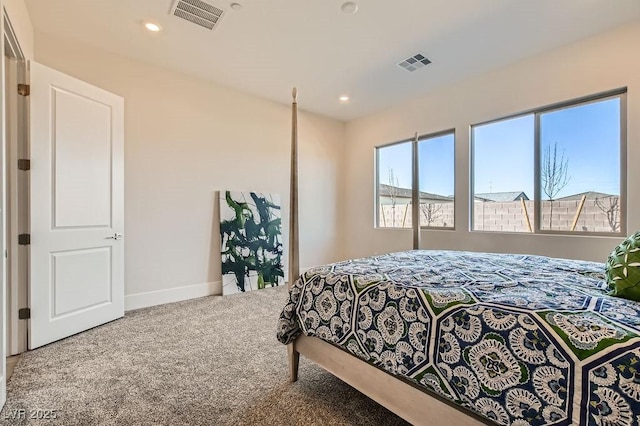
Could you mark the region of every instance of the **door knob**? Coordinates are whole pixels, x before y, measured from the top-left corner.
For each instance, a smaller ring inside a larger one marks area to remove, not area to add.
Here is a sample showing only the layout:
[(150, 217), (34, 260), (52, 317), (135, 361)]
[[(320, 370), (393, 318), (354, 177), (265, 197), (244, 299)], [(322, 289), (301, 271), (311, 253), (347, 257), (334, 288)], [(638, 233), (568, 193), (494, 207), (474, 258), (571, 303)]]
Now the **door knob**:
[(110, 239), (119, 240), (123, 239), (123, 235), (119, 233), (116, 233), (112, 236), (106, 237), (106, 239)]

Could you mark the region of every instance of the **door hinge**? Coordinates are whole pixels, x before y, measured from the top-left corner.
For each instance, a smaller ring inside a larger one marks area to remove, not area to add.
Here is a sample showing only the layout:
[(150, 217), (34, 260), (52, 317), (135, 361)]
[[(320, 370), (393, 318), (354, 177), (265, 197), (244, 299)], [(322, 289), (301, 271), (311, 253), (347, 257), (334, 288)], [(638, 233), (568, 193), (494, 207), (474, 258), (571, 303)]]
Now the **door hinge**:
[(30, 308), (20, 308), (18, 312), (18, 316), (20, 320), (26, 319), (30, 319), (31, 315), (30, 312)]
[(18, 159), (18, 169), (24, 171), (28, 171), (31, 169), (30, 160), (28, 159)]
[(19, 234), (18, 237), (18, 244), (21, 245), (30, 245), (30, 234)]
[(22, 96), (29, 96), (30, 94), (30, 85), (26, 84), (18, 84), (18, 94)]

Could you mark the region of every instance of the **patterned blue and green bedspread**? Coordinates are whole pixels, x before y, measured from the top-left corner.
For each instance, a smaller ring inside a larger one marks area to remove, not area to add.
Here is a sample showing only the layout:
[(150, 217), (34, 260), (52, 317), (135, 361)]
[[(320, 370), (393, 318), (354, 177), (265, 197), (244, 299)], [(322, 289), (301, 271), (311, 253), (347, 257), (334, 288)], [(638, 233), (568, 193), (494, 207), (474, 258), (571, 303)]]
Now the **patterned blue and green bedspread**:
[(410, 251), (336, 263), (308, 270), (294, 285), (278, 322), (277, 337), (281, 343), (291, 343), (301, 332), (325, 340), (376, 366), (435, 392), (500, 424), (522, 425), (563, 424), (602, 425), (640, 425), (640, 303), (607, 296), (603, 264), (538, 256), (442, 251)]

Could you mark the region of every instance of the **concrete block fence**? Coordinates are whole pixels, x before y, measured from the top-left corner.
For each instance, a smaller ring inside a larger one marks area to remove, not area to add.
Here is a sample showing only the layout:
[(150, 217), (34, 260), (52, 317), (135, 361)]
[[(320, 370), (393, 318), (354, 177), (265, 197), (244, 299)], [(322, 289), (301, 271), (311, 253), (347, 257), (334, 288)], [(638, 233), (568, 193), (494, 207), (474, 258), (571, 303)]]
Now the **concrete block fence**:
[[(487, 202), (475, 201), (474, 206), (474, 230), (509, 232), (529, 232), (524, 209), (521, 201), (508, 202)], [(579, 214), (574, 231), (593, 232), (612, 232), (618, 230), (620, 218), (619, 212), (615, 214), (618, 198), (600, 200), (586, 199)], [(570, 231), (582, 200), (559, 200), (552, 203), (548, 201), (542, 201), (541, 229), (548, 230)], [(451, 227), (454, 223), (454, 203), (430, 203), (421, 205), (421, 226)], [(380, 205), (379, 226), (384, 227), (401, 227), (412, 228), (411, 204), (394, 205)], [(524, 201), (530, 220), (531, 226), (534, 227), (534, 201)], [(551, 217), (551, 208), (554, 212)]]

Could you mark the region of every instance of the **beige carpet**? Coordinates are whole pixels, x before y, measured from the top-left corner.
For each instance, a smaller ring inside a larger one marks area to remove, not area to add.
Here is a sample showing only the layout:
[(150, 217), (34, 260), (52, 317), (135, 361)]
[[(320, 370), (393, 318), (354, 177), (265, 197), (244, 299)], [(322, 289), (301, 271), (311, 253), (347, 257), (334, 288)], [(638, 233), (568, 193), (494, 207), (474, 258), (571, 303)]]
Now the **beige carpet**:
[[(225, 297), (209, 297), (139, 310), (127, 314), (124, 318), (22, 355), (7, 386), (8, 400), (0, 415), (0, 424), (127, 425), (405, 425), (402, 420), (305, 359), (301, 358), (300, 379), (295, 385), (287, 382), (286, 348), (275, 340), (276, 319), (285, 302), (286, 292), (284, 287)], [(30, 415), (53, 414), (47, 410), (54, 410), (55, 420), (29, 419)], [(24, 420), (18, 410), (25, 410)]]

